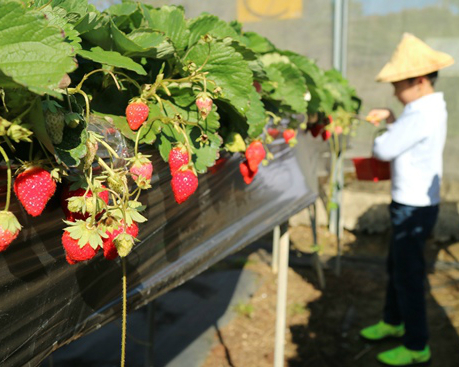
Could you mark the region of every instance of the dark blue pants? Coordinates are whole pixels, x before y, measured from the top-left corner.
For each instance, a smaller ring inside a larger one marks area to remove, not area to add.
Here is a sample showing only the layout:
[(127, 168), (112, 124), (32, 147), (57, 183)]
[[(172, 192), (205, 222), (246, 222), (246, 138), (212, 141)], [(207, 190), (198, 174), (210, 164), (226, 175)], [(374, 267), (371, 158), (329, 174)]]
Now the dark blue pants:
[(403, 338), (403, 344), (408, 348), (414, 350), (421, 350), (425, 348), (428, 338), (425, 291), (426, 268), (424, 257), (424, 249), (426, 240), (433, 228), (438, 215), (438, 205), (425, 207), (414, 207), (392, 202), (389, 207), (392, 227), (392, 235), (387, 264), (389, 278), (388, 282), (384, 312), (384, 322), (394, 325), (405, 324), (405, 334)]

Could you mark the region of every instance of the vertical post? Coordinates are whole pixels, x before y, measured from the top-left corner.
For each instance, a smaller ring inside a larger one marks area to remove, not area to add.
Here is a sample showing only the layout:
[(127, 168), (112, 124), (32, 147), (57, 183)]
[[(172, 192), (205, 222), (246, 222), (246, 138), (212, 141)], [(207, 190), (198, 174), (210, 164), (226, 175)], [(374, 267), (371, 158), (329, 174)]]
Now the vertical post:
[(325, 279), (320, 259), (318, 255), (317, 248), (318, 244), (317, 227), (317, 222), (316, 218), (317, 218), (316, 204), (314, 203), (308, 207), (309, 214), (314, 245), (313, 258), (313, 263), (316, 270), (319, 282), (320, 289), (325, 289)]
[(279, 253), (280, 233), (280, 226), (276, 226), (273, 231), (273, 241), (272, 258), (272, 262), (271, 266), (272, 268), (272, 272), (277, 275), (278, 269), (278, 265), (279, 259), (278, 261)]
[(342, 48), (342, 10), (343, 0), (334, 0), (334, 12), (333, 35), (333, 67), (338, 70), (341, 70), (342, 62), (341, 64)]
[(155, 320), (156, 300), (149, 302), (147, 306), (147, 334), (148, 332), (147, 346), (145, 352), (145, 367), (153, 367), (154, 365), (153, 359), (154, 353), (154, 336)]
[(286, 316), (287, 294), (288, 268), (289, 246), (289, 237), (287, 225), (283, 225), (281, 229), (281, 234), (279, 250), (279, 269), (278, 273), (277, 296), (276, 321), (274, 358), (274, 367), (284, 367), (284, 348), (285, 338)]
[(337, 70), (341, 72), (346, 77), (347, 61), (347, 49), (348, 27), (348, 7), (349, 9), (348, 0), (334, 0), (334, 13), (333, 36), (333, 67)]

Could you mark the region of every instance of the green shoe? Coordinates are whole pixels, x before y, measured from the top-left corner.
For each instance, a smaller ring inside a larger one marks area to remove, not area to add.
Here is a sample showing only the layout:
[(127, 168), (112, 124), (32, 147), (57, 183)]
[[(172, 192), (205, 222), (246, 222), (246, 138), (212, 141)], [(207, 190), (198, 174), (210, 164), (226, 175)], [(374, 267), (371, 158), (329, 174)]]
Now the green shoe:
[(388, 324), (383, 321), (380, 321), (376, 324), (365, 328), (360, 331), (360, 335), (364, 338), (368, 340), (375, 341), (381, 340), (385, 338), (392, 337), (399, 337), (403, 336), (404, 332), (404, 326), (403, 324), (395, 326)]
[(395, 348), (381, 353), (377, 355), (377, 360), (388, 366), (427, 366), (430, 362), (431, 354), (429, 346), (426, 346), (423, 350), (419, 351), (407, 349), (405, 346), (400, 346)]

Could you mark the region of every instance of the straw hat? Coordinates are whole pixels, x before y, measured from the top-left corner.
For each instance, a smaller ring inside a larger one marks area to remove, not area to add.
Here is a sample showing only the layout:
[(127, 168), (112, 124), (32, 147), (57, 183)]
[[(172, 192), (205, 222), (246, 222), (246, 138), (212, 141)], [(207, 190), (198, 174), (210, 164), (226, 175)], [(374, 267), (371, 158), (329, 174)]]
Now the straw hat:
[(376, 81), (383, 82), (394, 82), (414, 77), (426, 75), (433, 72), (453, 64), (454, 60), (451, 56), (445, 53), (434, 50), (418, 38), (409, 33), (404, 33), (401, 42), (399, 43), (390, 60), (383, 68), (376, 77)]

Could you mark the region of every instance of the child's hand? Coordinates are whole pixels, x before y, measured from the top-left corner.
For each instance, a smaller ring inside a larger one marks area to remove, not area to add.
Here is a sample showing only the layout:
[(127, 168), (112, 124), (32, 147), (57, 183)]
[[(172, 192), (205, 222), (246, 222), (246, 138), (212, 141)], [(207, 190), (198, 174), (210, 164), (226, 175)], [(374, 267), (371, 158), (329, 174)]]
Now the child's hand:
[(369, 122), (376, 126), (379, 126), (380, 122), (384, 120), (389, 124), (394, 122), (395, 119), (391, 110), (387, 109), (372, 109), (368, 114), (365, 119)]

